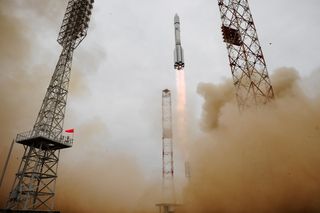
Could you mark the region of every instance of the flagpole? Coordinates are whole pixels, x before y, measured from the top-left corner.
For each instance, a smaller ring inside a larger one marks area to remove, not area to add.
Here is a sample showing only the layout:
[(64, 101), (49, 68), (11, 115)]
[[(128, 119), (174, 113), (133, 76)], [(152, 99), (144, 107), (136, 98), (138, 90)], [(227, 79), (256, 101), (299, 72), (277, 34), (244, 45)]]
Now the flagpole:
[[(72, 133), (72, 138), (71, 139), (73, 142), (74, 136), (74, 128), (70, 129), (65, 130), (65, 132), (70, 133)], [(69, 137), (69, 136), (68, 135), (68, 137)]]
[(13, 139), (9, 150), (9, 152), (7, 158), (5, 162), (5, 163), (2, 173), (0, 181), (0, 189), (2, 185), (2, 184), (6, 171), (8, 164), (12, 151), (14, 143), (14, 141)]

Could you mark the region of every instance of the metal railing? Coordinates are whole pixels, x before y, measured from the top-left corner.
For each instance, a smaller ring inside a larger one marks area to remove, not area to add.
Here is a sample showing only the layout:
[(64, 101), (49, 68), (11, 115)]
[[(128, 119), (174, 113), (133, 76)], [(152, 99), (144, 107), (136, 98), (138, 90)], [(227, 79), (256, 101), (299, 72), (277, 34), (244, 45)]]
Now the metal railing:
[(60, 135), (60, 137), (54, 137), (49, 135), (48, 132), (32, 130), (30, 131), (25, 132), (18, 134), (17, 135), (16, 140), (17, 142), (31, 139), (39, 137), (42, 137), (46, 139), (51, 140), (57, 143), (63, 144), (68, 146), (72, 146), (73, 144), (73, 138), (72, 138), (68, 136)]

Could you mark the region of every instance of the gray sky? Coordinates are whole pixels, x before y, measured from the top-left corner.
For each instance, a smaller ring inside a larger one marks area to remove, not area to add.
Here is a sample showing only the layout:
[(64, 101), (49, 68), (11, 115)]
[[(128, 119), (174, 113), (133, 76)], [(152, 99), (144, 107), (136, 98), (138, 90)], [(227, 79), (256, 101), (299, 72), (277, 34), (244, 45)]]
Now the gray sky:
[[(201, 111), (202, 99), (196, 92), (198, 83), (203, 82), (219, 83), (232, 76), (228, 65), (226, 48), (222, 40), (220, 28), (221, 24), (217, 1), (201, 0), (142, 0), (138, 1), (122, 0), (96, 0), (87, 38), (83, 42), (75, 51), (73, 63), (72, 84), (65, 123), (66, 128), (76, 128), (76, 138), (80, 127), (88, 122), (103, 124), (103, 129), (98, 131), (95, 140), (103, 146), (104, 151), (132, 153), (140, 165), (148, 165), (146, 175), (159, 175), (161, 165), (161, 90), (167, 88), (172, 89), (174, 98), (176, 93), (173, 65), (174, 33), (173, 18), (175, 13), (179, 13), (181, 24), (181, 37), (185, 55), (185, 65), (187, 96), (187, 108), (191, 122), (197, 132)], [(320, 44), (319, 39), (320, 2), (316, 0), (301, 1), (293, 0), (250, 0), (250, 6), (270, 74), (279, 67), (287, 66), (295, 68), (301, 76), (306, 77), (319, 70), (320, 64), (319, 60)], [(31, 59), (28, 72), (33, 73), (32, 68), (45, 63), (51, 70), (45, 70), (48, 83), (61, 50), (56, 41), (66, 4), (61, 4), (54, 0), (27, 0), (23, 3), (17, 1), (18, 5), (11, 13), (29, 29), (28, 39), (35, 41), (31, 43)], [(64, 152), (65, 158), (76, 156), (72, 149)], [(34, 121), (30, 119), (30, 124), (17, 131), (24, 131), (31, 127)], [(39, 108), (44, 95), (37, 97)], [(32, 89), (44, 91), (47, 86), (41, 88), (36, 86)], [(31, 89), (25, 93), (32, 93)], [(78, 92), (72, 88), (80, 89)], [(86, 141), (89, 145), (92, 141)], [(29, 1), (30, 5), (25, 4)]]
[[(102, 119), (106, 124), (110, 138), (106, 139), (106, 149), (123, 149), (137, 150), (137, 158), (141, 161), (153, 162), (158, 163), (154, 155), (160, 148), (161, 88), (172, 88), (175, 95), (175, 74), (173, 70), (173, 54), (174, 42), (173, 17), (176, 12), (180, 15), (182, 44), (185, 54), (188, 109), (196, 125), (200, 117), (202, 100), (196, 93), (196, 89), (199, 82), (207, 82), (220, 83), (223, 79), (232, 77), (228, 64), (226, 47), (222, 40), (220, 31), (221, 21), (216, 1), (200, 0), (169, 0), (157, 1), (153, 0), (135, 1), (115, 0), (117, 1), (96, 1), (93, 13), (93, 21), (87, 38), (79, 49), (81, 56), (85, 53), (85, 46), (95, 46), (100, 51), (105, 52), (105, 57), (97, 71), (85, 70), (88, 76), (91, 95), (90, 101), (96, 115)], [(250, 4), (258, 32), (259, 37), (270, 73), (277, 68), (284, 66), (288, 66), (296, 68), (302, 76), (307, 76), (313, 71), (319, 68), (318, 54), (320, 50), (320, 44), (318, 37), (320, 30), (317, 22), (320, 18), (318, 11), (320, 5), (319, 1), (309, 1), (302, 4), (301, 1), (281, 1), (277, 0), (267, 1), (250, 0)]]

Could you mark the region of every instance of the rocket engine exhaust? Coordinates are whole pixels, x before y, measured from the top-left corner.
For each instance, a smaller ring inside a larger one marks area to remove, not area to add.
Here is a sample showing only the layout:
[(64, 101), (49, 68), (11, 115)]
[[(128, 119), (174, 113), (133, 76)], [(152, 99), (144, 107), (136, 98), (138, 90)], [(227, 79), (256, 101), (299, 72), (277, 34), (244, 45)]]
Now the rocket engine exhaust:
[(184, 57), (183, 50), (181, 45), (180, 30), (180, 20), (178, 14), (175, 14), (174, 18), (175, 38), (174, 61), (174, 67), (176, 71), (176, 75), (177, 95), (178, 94), (176, 112), (177, 110), (177, 124), (176, 128), (177, 132), (177, 138), (180, 143), (181, 148), (185, 161), (185, 175), (188, 179), (190, 177), (189, 164), (188, 150), (187, 146), (186, 121), (186, 90), (185, 86)]

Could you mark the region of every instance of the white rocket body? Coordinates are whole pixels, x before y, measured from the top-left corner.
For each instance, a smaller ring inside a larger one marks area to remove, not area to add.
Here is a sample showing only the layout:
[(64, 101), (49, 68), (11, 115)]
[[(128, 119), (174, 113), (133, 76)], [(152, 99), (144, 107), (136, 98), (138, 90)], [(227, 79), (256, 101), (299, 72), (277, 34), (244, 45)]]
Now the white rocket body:
[(183, 50), (181, 45), (180, 32), (180, 23), (179, 16), (176, 14), (174, 18), (175, 37), (175, 41), (174, 58), (174, 68), (178, 70), (180, 70), (184, 68), (184, 57)]

